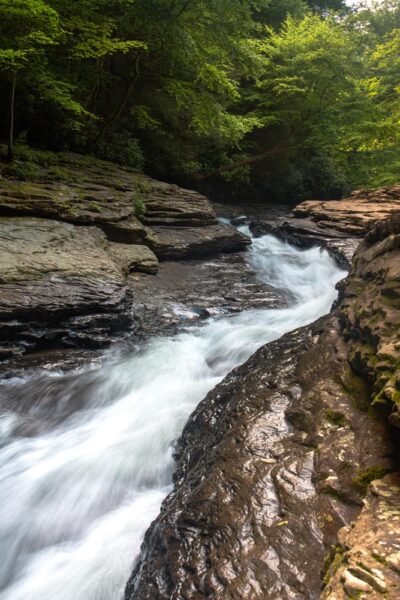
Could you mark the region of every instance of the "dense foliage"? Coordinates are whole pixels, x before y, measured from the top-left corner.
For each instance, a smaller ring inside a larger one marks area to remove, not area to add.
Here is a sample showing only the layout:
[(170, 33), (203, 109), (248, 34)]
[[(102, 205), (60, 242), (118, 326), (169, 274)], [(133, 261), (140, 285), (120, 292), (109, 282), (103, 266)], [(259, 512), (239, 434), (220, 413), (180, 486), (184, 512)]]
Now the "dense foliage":
[(11, 160), (14, 141), (44, 148), (77, 150), (148, 170), (155, 175), (189, 181), (210, 182), (217, 187), (222, 181), (232, 189), (248, 189), (267, 199), (297, 199), (310, 195), (329, 196), (342, 194), (350, 187), (394, 182), (399, 179), (400, 103), (400, 9), (398, 0), (388, 0), (351, 12), (343, 0), (135, 0), (0, 0), (0, 135), (8, 145)]

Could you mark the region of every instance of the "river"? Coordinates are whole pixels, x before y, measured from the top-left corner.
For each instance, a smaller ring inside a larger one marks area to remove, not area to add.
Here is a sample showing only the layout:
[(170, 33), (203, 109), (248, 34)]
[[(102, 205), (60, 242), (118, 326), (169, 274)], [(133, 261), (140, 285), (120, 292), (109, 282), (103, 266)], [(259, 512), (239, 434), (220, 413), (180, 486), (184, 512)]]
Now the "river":
[[(242, 363), (262, 345), (327, 313), (336, 296), (335, 285), (345, 274), (327, 253), (317, 248), (301, 251), (268, 235), (254, 240), (246, 256), (250, 266), (265, 283), (285, 292), (290, 299), (289, 307), (273, 309), (252, 309), (233, 316), (211, 319), (201, 326), (192, 326), (173, 337), (151, 339), (140, 351), (116, 364), (69, 376), (62, 373), (51, 373), (3, 382), (9, 389), (14, 386), (19, 398), (22, 389), (27, 400), (24, 410), (8, 408), (0, 417), (0, 557), (0, 600), (115, 600), (121, 598), (144, 534), (170, 488), (173, 469), (172, 446), (196, 405), (233, 368)], [(36, 398), (30, 406), (29, 397)]]

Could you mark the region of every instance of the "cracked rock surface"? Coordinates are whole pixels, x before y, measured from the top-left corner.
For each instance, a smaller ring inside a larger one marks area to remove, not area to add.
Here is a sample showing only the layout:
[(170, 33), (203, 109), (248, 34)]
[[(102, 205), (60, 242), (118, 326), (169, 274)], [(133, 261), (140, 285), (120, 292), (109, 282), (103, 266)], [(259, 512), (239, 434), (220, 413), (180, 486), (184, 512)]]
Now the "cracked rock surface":
[(342, 529), (339, 533), (340, 544), (336, 549), (336, 554), (338, 558), (331, 568), (331, 577), (328, 584), (321, 597), (322, 600), (346, 600), (353, 597), (375, 600), (384, 598), (395, 599), (399, 598), (400, 582), (400, 480), (399, 474), (393, 474), (372, 483), (360, 515), (353, 524)]

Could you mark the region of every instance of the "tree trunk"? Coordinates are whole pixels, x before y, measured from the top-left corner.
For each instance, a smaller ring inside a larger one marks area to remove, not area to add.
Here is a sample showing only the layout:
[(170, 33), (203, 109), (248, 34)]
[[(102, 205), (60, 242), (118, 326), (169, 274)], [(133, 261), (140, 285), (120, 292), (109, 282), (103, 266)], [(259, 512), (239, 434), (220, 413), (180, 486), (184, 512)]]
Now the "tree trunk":
[(140, 56), (141, 55), (137, 54), (134, 60), (134, 73), (128, 85), (124, 96), (122, 100), (117, 108), (111, 116), (103, 124), (98, 134), (95, 138), (89, 145), (89, 149), (93, 148), (103, 136), (104, 134), (113, 123), (119, 119), (122, 113), (126, 106), (135, 86), (137, 80), (139, 76), (139, 66)]
[(7, 160), (12, 161), (14, 157), (14, 118), (15, 100), (15, 96), (17, 75), (14, 71), (12, 79), (10, 99), (9, 116), (9, 130), (8, 145), (8, 149)]

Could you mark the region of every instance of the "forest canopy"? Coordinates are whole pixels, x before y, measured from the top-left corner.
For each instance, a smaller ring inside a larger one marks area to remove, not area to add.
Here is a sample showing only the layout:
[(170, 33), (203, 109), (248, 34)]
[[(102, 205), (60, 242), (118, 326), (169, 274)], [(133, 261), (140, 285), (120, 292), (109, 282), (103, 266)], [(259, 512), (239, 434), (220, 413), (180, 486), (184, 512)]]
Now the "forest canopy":
[(149, 171), (153, 175), (178, 181), (250, 190), (268, 199), (298, 200), (311, 195), (338, 197), (353, 187), (389, 184), (400, 180), (400, 3), (396, 0), (386, 0), (351, 9), (343, 0), (111, 0), (0, 0), (0, 137), (9, 147), (9, 160), (13, 157), (13, 144), (25, 144), (40, 148), (83, 152)]

